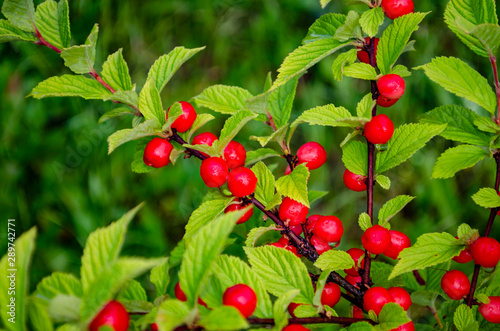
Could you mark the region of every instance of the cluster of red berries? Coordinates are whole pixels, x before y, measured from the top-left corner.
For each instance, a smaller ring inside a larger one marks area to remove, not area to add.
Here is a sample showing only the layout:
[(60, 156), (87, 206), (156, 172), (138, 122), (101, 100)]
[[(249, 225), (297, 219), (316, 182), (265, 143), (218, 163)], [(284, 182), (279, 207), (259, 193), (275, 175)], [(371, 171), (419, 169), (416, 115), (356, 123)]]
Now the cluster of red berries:
[(120, 302), (112, 300), (107, 303), (91, 322), (88, 327), (90, 331), (98, 331), (101, 326), (107, 326), (116, 331), (127, 331), (129, 325), (130, 319), (128, 314), (124, 307)]
[(459, 263), (467, 263), (473, 260), (475, 264), (479, 265), (485, 268), (493, 268), (497, 265), (500, 260), (500, 243), (496, 239), (488, 237), (480, 237), (471, 243), (461, 251), (459, 255), (453, 258), (453, 260)]
[(399, 231), (394, 230), (390, 230), (379, 225), (374, 225), (366, 230), (362, 236), (361, 239), (363, 246), (369, 253), (377, 255), (382, 254), (392, 259), (397, 259), (402, 250), (411, 246), (410, 238), (405, 234)]
[[(320, 300), (322, 305), (332, 307), (332, 308), (340, 301), (341, 295), (341, 291), (340, 286), (332, 282), (328, 282), (325, 286), (321, 294), (321, 298)], [(295, 318), (297, 317), (294, 312), (297, 307), (302, 304), (294, 303), (292, 301), (288, 307), (288, 311), (291, 316)]]

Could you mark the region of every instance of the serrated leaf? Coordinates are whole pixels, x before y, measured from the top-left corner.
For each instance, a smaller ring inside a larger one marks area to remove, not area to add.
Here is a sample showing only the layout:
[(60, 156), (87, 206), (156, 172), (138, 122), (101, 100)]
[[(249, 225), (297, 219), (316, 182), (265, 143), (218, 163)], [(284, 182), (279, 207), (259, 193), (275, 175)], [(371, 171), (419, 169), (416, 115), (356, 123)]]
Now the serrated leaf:
[(378, 317), (379, 319), (379, 324), (374, 327), (375, 330), (378, 331), (392, 330), (410, 321), (406, 313), (403, 308), (396, 303), (389, 303), (384, 305)]
[(385, 29), (383, 34), (379, 41), (377, 48), (376, 61), (377, 59), (377, 65), (383, 75), (388, 74), (393, 66), (408, 43), (413, 32), (417, 30), (420, 23), (426, 15), (426, 13), (420, 13), (410, 13), (396, 18), (391, 25)]
[(206, 47), (195, 48), (193, 49), (188, 49), (181, 46), (175, 48), (169, 53), (158, 58), (149, 70), (147, 80), (151, 80), (155, 83), (156, 88), (160, 93), (164, 87), (169, 81), (174, 74), (180, 67), (183, 64), (193, 56)]
[(489, 146), (490, 138), (492, 136), (482, 132), (476, 128), (475, 123), (477, 120), (482, 118), (471, 110), (460, 106), (452, 105), (438, 107), (423, 115), (419, 122), (423, 123), (434, 124), (438, 125), (447, 124), (446, 128), (440, 135), (447, 139), (470, 144), (482, 146)]
[(34, 331), (53, 331), (54, 329), (53, 324), (47, 311), (47, 305), (41, 299), (31, 296), (29, 298), (27, 310), (30, 322), (33, 327)]
[(308, 198), (307, 183), (310, 173), (306, 166), (301, 164), (294, 168), (294, 169), (289, 175), (280, 177), (276, 182), (275, 186), (278, 194), (288, 197), (308, 207), (310, 206)]
[(108, 56), (107, 60), (103, 64), (103, 68), (101, 73), (104, 80), (112, 87), (116, 90), (128, 91), (132, 89), (132, 84), (128, 66), (123, 57), (122, 51), (121, 47), (118, 51)]
[(233, 114), (242, 109), (246, 108), (245, 101), (253, 97), (253, 96), (250, 92), (242, 88), (234, 86), (219, 85), (215, 85), (207, 88), (198, 95), (193, 98), (195, 101), (198, 107), (205, 107), (217, 112), (225, 114)]
[[(390, 280), (388, 279), (393, 269), (393, 266), (386, 263), (372, 261), (370, 274), (372, 278), (373, 283), (377, 286), (387, 288), (397, 286), (402, 287), (406, 286), (405, 279), (401, 276), (396, 277)], [(359, 263), (364, 260), (361, 259)], [(360, 263), (360, 267), (364, 267), (361, 265)]]
[(299, 318), (309, 317), (313, 317), (318, 315), (318, 310), (312, 305), (301, 304), (294, 309), (294, 315), (298, 317)]
[(447, 149), (438, 159), (432, 170), (431, 178), (449, 178), (454, 176), (456, 172), (471, 167), (488, 155), (486, 151), (480, 147), (468, 145), (461, 145)]
[(274, 323), (275, 325), (274, 330), (282, 330), (288, 323), (287, 308), (295, 297), (299, 294), (300, 290), (298, 289), (294, 289), (284, 293), (280, 296), (278, 298), (275, 302), (273, 307)]
[(264, 285), (270, 293), (278, 297), (291, 290), (297, 289), (301, 290), (294, 301), (300, 303), (312, 304), (314, 293), (308, 272), (306, 267), (299, 258), (292, 253), (286, 250), (272, 246), (266, 246), (262, 247), (254, 248), (245, 247), (244, 249), (248, 257), (253, 270), (257, 273), (262, 280)]
[(255, 246), (258, 239), (264, 234), (270, 231), (275, 231), (279, 229), (274, 225), (269, 225), (271, 226), (265, 227), (252, 228), (248, 234), (246, 239), (245, 244), (248, 247), (253, 247)]
[(273, 141), (278, 143), (281, 146), (283, 146), (283, 142), (287, 133), (288, 129), (288, 125), (285, 125), (272, 133), (271, 135), (263, 137), (251, 136), (250, 137), (251, 140), (255, 140), (259, 142), (262, 147), (264, 147), (268, 144)]
[(120, 107), (107, 112), (100, 117), (98, 121), (98, 124), (100, 124), (112, 118), (113, 118), (124, 115), (133, 115), (134, 113), (131, 109), (122, 107)]
[(74, 72), (78, 74), (83, 74), (91, 72), (94, 70), (93, 67), (95, 62), (96, 52), (96, 45), (98, 36), (99, 28), (98, 24), (95, 24), (88, 37), (84, 45), (73, 46), (68, 48), (63, 49), (60, 54), (61, 58), (63, 58), (65, 65), (69, 68)]
[(476, 127), (480, 130), (484, 132), (492, 133), (497, 134), (500, 130), (500, 126), (496, 123), (489, 117), (484, 117), (478, 116), (473, 122)]
[(363, 232), (364, 231), (365, 231), (372, 226), (371, 218), (370, 217), (367, 213), (364, 212), (360, 214), (358, 220), (358, 224)]
[(79, 313), (82, 301), (80, 298), (73, 296), (69, 295), (57, 294), (49, 303), (47, 307), (47, 311), (50, 317), (55, 323), (68, 322), (77, 322), (79, 319)]
[(396, 74), (402, 77), (406, 77), (411, 76), (411, 73), (406, 66), (402, 65), (396, 65), (391, 69), (390, 74)]
[(495, 94), (488, 82), (482, 75), (460, 59), (451, 57), (437, 57), (427, 64), (414, 69), (423, 69), (425, 73), (430, 79), (438, 84), (448, 91), (460, 97), (463, 97), (470, 101), (475, 103), (482, 107), (492, 114), (495, 114), (497, 103)]
[(348, 13), (344, 24), (338, 28), (335, 32), (334, 39), (344, 42), (356, 38), (362, 38), (362, 33), (361, 28), (359, 22), (360, 17), (358, 12), (352, 10), (348, 12)]
[(147, 296), (146, 291), (138, 281), (131, 279), (133, 280), (129, 280), (127, 284), (121, 289), (117, 297), (117, 300), (123, 302), (130, 301), (147, 301)]
[(266, 208), (266, 210), (270, 210), (276, 206), (280, 204), (281, 204), (282, 200), (281, 194), (277, 193), (276, 193), (273, 198), (268, 204)]
[(352, 77), (354, 78), (366, 80), (376, 80), (377, 76), (377, 71), (376, 73), (375, 68), (368, 64), (357, 62), (359, 63), (354, 63), (348, 66), (344, 67), (343, 72), (344, 76)]
[(479, 328), (479, 323), (475, 320), (473, 312), (471, 308), (464, 304), (461, 304), (455, 311), (453, 318), (454, 324), (458, 331), (477, 331)]
[(264, 163), (260, 162), (254, 165), (251, 169), (254, 173), (257, 178), (257, 185), (255, 191), (255, 198), (261, 202), (265, 206), (273, 199), (275, 191), (274, 189), (275, 183), (275, 179), (271, 171), (266, 167)]
[(229, 143), (248, 122), (256, 117), (257, 115), (248, 110), (244, 109), (237, 112), (229, 118), (225, 122), (220, 134), (219, 139), (214, 145), (217, 144), (217, 148), (219, 152), (222, 152)]
[(260, 318), (267, 318), (272, 317), (272, 304), (268, 294), (260, 279), (250, 266), (237, 257), (225, 255), (220, 255), (216, 260), (212, 268), (212, 270), (220, 281), (222, 289), (223, 290), (237, 284), (246, 284), (253, 289), (257, 296), (257, 306), (254, 315)]
[(158, 121), (155, 119), (150, 119), (138, 125), (132, 129), (124, 129), (117, 131), (108, 137), (108, 154), (112, 153), (116, 148), (123, 144), (132, 140), (135, 140), (143, 137), (157, 135), (161, 133)]
[[(143, 160), (144, 151), (146, 146), (149, 142), (152, 139), (146, 138), (139, 140), (136, 145), (134, 153), (134, 159), (131, 164), (131, 170), (136, 173), (147, 173), (155, 169), (155, 168), (146, 165)], [(171, 155), (173, 154), (178, 150), (172, 150)]]
[(322, 191), (310, 190), (308, 191), (308, 195), (309, 203), (312, 204), (317, 200), (318, 200), (325, 196), (330, 192), (326, 191)]
[(472, 230), (472, 229), (468, 224), (464, 223), (463, 223), (458, 227), (457, 231), (457, 235), (459, 238), (460, 239), (466, 235), (468, 235)]
[(319, 18), (309, 27), (307, 36), (304, 38), (303, 43), (305, 44), (316, 41), (321, 39), (330, 38), (334, 36), (337, 29), (344, 24), (346, 19), (346, 15), (333, 13), (330, 13), (323, 15)]
[(215, 118), (213, 115), (209, 114), (198, 114), (192, 126), (187, 135), (187, 141), (191, 141), (191, 138), (193, 134), (207, 123), (211, 121)]
[(279, 87), (269, 94), (267, 105), (267, 110), (270, 114), (273, 120), (276, 127), (281, 128), (287, 124), (290, 117), (291, 112), (298, 82), (298, 77), (290, 80), (284, 84)]
[(35, 14), (35, 20), (36, 26), (43, 38), (48, 42), (61, 50), (69, 46), (70, 37), (69, 32), (69, 26), (67, 2), (63, 0), (60, 5), (55, 1), (51, 0), (47, 0), (37, 6)]
[(493, 208), (500, 207), (500, 197), (494, 188), (481, 188), (477, 193), (472, 196), (472, 198), (476, 204), (482, 207), (487, 208)]
[(166, 294), (168, 284), (170, 280), (169, 275), (169, 266), (168, 261), (166, 258), (163, 263), (155, 267), (151, 270), (150, 281), (154, 284), (156, 291), (156, 296), (161, 296)]
[(372, 115), (372, 109), (376, 102), (377, 101), (373, 100), (372, 95), (373, 94), (369, 93), (363, 97), (361, 101), (357, 104), (356, 111), (358, 117), (362, 117), (366, 118), (371, 119)]
[(374, 328), (370, 323), (366, 322), (362, 321), (364, 322), (358, 322), (350, 325), (348, 329), (345, 330), (352, 331), (373, 331), (374, 329)]
[[(166, 121), (164, 125), (163, 123), (162, 130), (163, 131), (171, 130), (171, 126), (176, 119), (181, 115), (183, 114), (183, 110), (182, 106), (180, 102), (174, 102), (168, 109), (166, 113)], [(203, 145), (209, 147), (211, 147), (207, 145)]]
[(377, 175), (375, 179), (376, 181), (383, 189), (388, 190), (390, 189), (391, 183), (390, 179), (386, 176), (382, 175)]
[(190, 312), (190, 308), (187, 302), (183, 302), (176, 299), (167, 299), (159, 306), (157, 315), (154, 322), (158, 324), (159, 330), (172, 330), (179, 326), (183, 324), (186, 318)]
[(361, 17), (359, 21), (361, 27), (366, 34), (370, 37), (374, 37), (378, 32), (380, 26), (384, 20), (384, 15), (383, 11), (381, 7), (375, 7), (371, 9), (364, 12)]
[(80, 280), (71, 274), (59, 272), (53, 272), (50, 276), (46, 277), (37, 285), (37, 289), (36, 291), (37, 295), (45, 300), (49, 300), (53, 298), (58, 294), (71, 295), (78, 297), (81, 297), (83, 294), (82, 286)]
[(323, 253), (314, 264), (317, 267), (322, 270), (329, 270), (334, 271), (344, 269), (349, 269), (354, 266), (354, 261), (349, 254), (343, 251), (334, 250), (330, 250)]
[[(162, 104), (159, 92), (156, 87), (154, 82), (152, 80), (148, 80), (141, 91), (139, 97), (139, 108), (141, 112), (146, 120), (156, 120), (162, 127), (166, 122), (166, 116), (162, 106)], [(174, 103), (178, 106), (175, 108), (180, 108), (180, 103)], [(173, 115), (169, 112), (169, 117)], [(180, 112), (182, 113), (182, 109)]]
[(410, 247), (403, 250), (398, 256), (400, 259), (394, 268), (389, 278), (390, 279), (409, 271), (422, 269), (436, 265), (440, 263), (449, 261), (453, 257), (459, 254), (463, 247), (451, 234), (445, 233), (428, 233), (420, 236), (415, 244)]
[(98, 82), (92, 79), (78, 75), (63, 75), (59, 76), (51, 77), (41, 82), (30, 92), (29, 96), (39, 99), (54, 96), (52, 97), (72, 96), (81, 97), (85, 99), (98, 99), (105, 100), (113, 94), (109, 91)]
[(217, 216), (223, 212), (225, 208), (229, 205), (233, 198), (222, 197), (218, 199), (206, 201), (197, 208), (191, 215), (185, 228), (186, 230), (184, 238), (187, 242), (205, 225), (213, 221)]
[(35, 32), (35, 14), (33, 0), (4, 0), (2, 7), (2, 14), (8, 19), (11, 24), (20, 29), (24, 31), (31, 32)]
[(400, 195), (386, 202), (380, 210), (378, 216), (379, 224), (387, 222), (394, 216), (402, 210), (408, 203), (412, 201), (415, 197), (404, 195)]
[(246, 320), (236, 308), (232, 306), (222, 306), (214, 309), (206, 316), (201, 319), (197, 324), (207, 330), (220, 331), (242, 329), (246, 329), (250, 326)]
[(281, 154), (274, 150), (270, 148), (261, 148), (256, 150), (248, 152), (247, 151), (247, 156), (245, 166), (249, 167), (248, 166), (255, 163), (271, 157), (281, 157)]
[(356, 61), (357, 57), (357, 51), (356, 49), (352, 49), (348, 51), (340, 54), (336, 57), (332, 65), (332, 72), (335, 79), (339, 81), (342, 81), (343, 75), (343, 71), (345, 66), (348, 66)]
[[(130, 90), (128, 91), (117, 91), (107, 98), (105, 101), (113, 101), (132, 106), (134, 107), (138, 107), (139, 103), (139, 97), (135, 91), (134, 90)], [(133, 88), (134, 89), (135, 89), (135, 84)]]
[(0, 20), (0, 42), (4, 42), (17, 41), (19, 40), (24, 41), (37, 41), (36, 37), (32, 34), (24, 31), (14, 26), (6, 20)]
[(368, 149), (366, 144), (358, 141), (350, 141), (342, 147), (342, 160), (347, 169), (352, 172), (359, 175), (366, 176), (367, 174), (368, 153)]
[(486, 50), (490, 56), (496, 56), (497, 53), (500, 46), (500, 26), (497, 24), (481, 24), (474, 29), (471, 33), (473, 35), (481, 42)]
[(382, 173), (402, 163), (412, 156), (415, 152), (424, 147), (427, 142), (435, 136), (441, 133), (446, 128), (446, 124), (440, 125), (418, 124), (405, 124), (396, 129), (389, 143), (386, 151), (377, 155), (376, 164), (376, 173)]

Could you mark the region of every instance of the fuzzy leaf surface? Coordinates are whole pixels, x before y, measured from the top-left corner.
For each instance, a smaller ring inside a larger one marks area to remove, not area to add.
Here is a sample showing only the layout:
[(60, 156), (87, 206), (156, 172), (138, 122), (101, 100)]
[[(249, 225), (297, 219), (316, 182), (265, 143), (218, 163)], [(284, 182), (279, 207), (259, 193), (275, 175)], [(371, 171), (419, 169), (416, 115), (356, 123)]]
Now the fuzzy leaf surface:
[(35, 12), (34, 7), (33, 0), (4, 0), (1, 11), (4, 16), (8, 19), (11, 24), (20, 29), (24, 31), (31, 32), (35, 32)]
[(454, 176), (456, 172), (473, 166), (478, 162), (485, 158), (488, 154), (485, 150), (477, 146), (465, 145), (460, 145), (458, 146), (447, 149), (438, 159), (432, 170), (431, 178), (449, 178)]
[(37, 39), (30, 33), (22, 30), (14, 26), (8, 21), (2, 19), (0, 22), (0, 42), (23, 41), (36, 41)]
[(96, 54), (96, 47), (99, 29), (98, 24), (95, 24), (88, 37), (84, 45), (78, 45), (63, 49), (60, 54), (61, 58), (63, 58), (65, 64), (69, 69), (78, 74), (84, 74), (93, 71), (93, 67), (95, 62)]
[(85, 99), (99, 99), (104, 100), (112, 96), (111, 92), (109, 91), (99, 83), (92, 79), (79, 75), (64, 75), (58, 76), (51, 77), (41, 82), (30, 92), (29, 96), (39, 99), (47, 97), (57, 97), (70, 96), (81, 97)]
[(112, 87), (116, 90), (128, 91), (132, 89), (132, 84), (128, 66), (124, 59), (121, 47), (118, 51), (108, 56), (107, 60), (103, 63), (102, 75), (103, 79)]
[(368, 171), (367, 166), (368, 161), (367, 158), (367, 152), (368, 148), (366, 144), (362, 142), (358, 141), (351, 141), (343, 146), (342, 151), (342, 160), (347, 169), (352, 172), (359, 175), (366, 176)]
[(500, 207), (500, 197), (497, 193), (493, 188), (481, 188), (477, 193), (472, 196), (472, 198), (476, 204), (482, 207), (487, 208), (493, 208)]
[(166, 122), (166, 116), (163, 110), (160, 94), (152, 80), (148, 80), (141, 91), (139, 97), (139, 107), (146, 121), (151, 120), (156, 120), (162, 127)]
[(308, 197), (307, 183), (310, 174), (309, 171), (305, 165), (301, 164), (294, 168), (294, 169), (289, 175), (280, 177), (275, 183), (276, 189), (279, 194), (290, 198), (308, 207), (310, 207)]
[(375, 7), (364, 12), (361, 16), (359, 22), (364, 32), (370, 37), (374, 37), (378, 32), (380, 26), (384, 20), (384, 15), (383, 11), (381, 7)]
[(199, 321), (198, 325), (202, 326), (205, 330), (220, 331), (229, 331), (238, 329), (246, 329), (250, 326), (246, 320), (236, 308), (232, 306), (222, 306), (214, 309), (206, 316)]
[(211, 222), (219, 215), (223, 212), (225, 208), (229, 205), (233, 198), (220, 197), (222, 198), (206, 201), (199, 206), (191, 215), (185, 228), (186, 230), (184, 237), (187, 241), (191, 238), (205, 225)]
[(282, 155), (273, 149), (269, 148), (261, 148), (251, 151), (247, 152), (246, 164), (244, 165), (248, 167), (250, 165), (271, 157), (279, 157)]
[(321, 255), (315, 263), (315, 266), (322, 270), (327, 270), (334, 271), (344, 269), (349, 269), (354, 266), (354, 261), (349, 254), (343, 251), (335, 250), (329, 250)]
[(356, 49), (352, 49), (350, 50), (345, 52), (338, 55), (335, 59), (332, 65), (332, 72), (335, 79), (342, 82), (344, 67), (348, 66), (355, 62), (357, 58), (357, 51)]
[(303, 41), (304, 44), (310, 43), (321, 39), (330, 38), (334, 36), (337, 29), (343, 25), (346, 20), (346, 16), (342, 14), (330, 13), (323, 15), (314, 22), (310, 27), (306, 36)]
[(198, 107), (205, 107), (217, 112), (225, 114), (233, 114), (246, 107), (246, 100), (250, 99), (254, 96), (250, 92), (245, 89), (236, 86), (214, 85), (205, 89), (198, 95), (193, 98), (195, 101)]
[(257, 115), (248, 110), (244, 109), (237, 112), (229, 118), (225, 122), (220, 134), (218, 142), (214, 142), (214, 145), (217, 144), (217, 148), (219, 152), (222, 152), (229, 143), (239, 132), (250, 120), (254, 119)]
[(265, 164), (261, 162), (257, 162), (251, 169), (254, 173), (257, 178), (257, 185), (255, 191), (255, 198), (266, 206), (274, 197), (274, 193), (275, 179), (271, 171), (267, 168)]

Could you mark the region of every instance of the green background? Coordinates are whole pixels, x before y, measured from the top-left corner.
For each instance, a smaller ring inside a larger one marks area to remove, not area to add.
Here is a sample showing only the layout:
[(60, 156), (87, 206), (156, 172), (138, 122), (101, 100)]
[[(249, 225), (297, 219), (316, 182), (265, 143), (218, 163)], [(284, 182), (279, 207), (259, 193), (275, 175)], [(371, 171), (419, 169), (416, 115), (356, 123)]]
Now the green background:
[[(199, 161), (194, 159), (179, 160), (177, 164), (144, 175), (132, 173), (130, 169), (135, 143), (128, 143), (108, 156), (106, 138), (114, 131), (131, 126), (131, 118), (124, 117), (96, 125), (100, 115), (116, 107), (113, 103), (70, 98), (50, 98), (39, 100), (25, 97), (36, 84), (49, 77), (69, 73), (56, 53), (47, 48), (28, 43), (0, 43), (0, 215), (2, 252), (5, 246), (7, 217), (17, 219), (17, 235), (35, 225), (40, 229), (31, 272), (31, 283), (35, 284), (54, 269), (78, 274), (83, 246), (90, 232), (111, 222), (142, 201), (148, 202), (131, 226), (124, 254), (151, 256), (166, 256), (183, 234), (184, 226), (191, 213), (201, 202), (206, 190), (198, 173)], [(96, 21), (100, 26), (96, 67), (98, 71), (107, 55), (121, 48), (139, 90), (143, 85), (149, 68), (158, 57), (181, 45), (191, 48), (202, 46), (207, 48), (187, 62), (172, 79), (161, 95), (165, 108), (175, 101), (188, 100), (210, 85), (221, 84), (241, 86), (256, 94), (262, 90), (267, 72), (275, 73), (285, 56), (297, 47), (315, 19), (328, 12), (346, 13), (348, 8), (343, 1), (335, 0), (323, 10), (316, 0), (257, 1), (246, 0), (132, 1), (69, 1), (73, 44), (82, 44)], [(407, 162), (387, 173), (393, 183), (389, 192), (377, 187), (375, 193), (375, 210), (392, 197), (402, 194), (418, 196), (393, 221), (393, 228), (407, 233), (414, 242), (421, 233), (449, 231), (454, 235), (458, 225), (464, 221), (483, 232), (489, 211), (474, 204), (470, 197), (482, 187), (492, 187), (494, 182), (494, 161), (488, 159), (450, 179), (444, 180), (430, 179), (431, 169), (438, 156), (453, 143), (437, 137)], [(346, 232), (340, 248), (360, 247), (361, 231), (357, 225), (357, 216), (366, 209), (366, 194), (349, 191), (342, 182), (343, 167), (339, 145), (349, 131), (341, 128), (336, 129), (302, 125), (292, 140), (294, 152), (303, 143), (313, 140), (326, 146), (329, 163), (311, 174), (310, 188), (329, 191), (327, 196), (312, 206), (311, 213), (334, 214), (343, 221)], [(430, 13), (414, 36), (417, 51), (403, 54), (400, 62), (411, 68), (428, 62), (435, 56), (456, 56), (463, 59), (493, 82), (489, 60), (477, 56), (466, 48), (445, 25), (442, 18), (445, 1), (417, 1), (416, 10)], [(329, 103), (345, 107), (354, 112), (357, 103), (369, 90), (368, 82), (345, 78), (341, 83), (333, 80), (330, 67), (334, 57), (330, 57), (312, 69), (300, 79), (292, 119), (305, 110)], [(485, 111), (463, 99), (455, 97), (427, 79), (421, 70), (406, 79), (406, 94), (394, 107), (379, 110), (390, 116), (396, 126), (417, 121), (420, 115), (440, 105), (457, 104), (466, 106), (484, 115)], [(264, 135), (269, 132), (265, 125), (256, 122), (245, 129), (235, 138), (249, 150), (258, 149), (258, 143), (247, 140), (250, 135)], [(264, 223), (256, 211), (253, 221), (237, 227), (235, 238), (240, 242), (252, 226)], [(284, 158), (271, 161), (276, 177), (281, 176), (286, 165)], [(219, 117), (205, 128), (217, 134), (226, 116)], [(499, 225), (493, 227), (492, 237), (500, 238)]]

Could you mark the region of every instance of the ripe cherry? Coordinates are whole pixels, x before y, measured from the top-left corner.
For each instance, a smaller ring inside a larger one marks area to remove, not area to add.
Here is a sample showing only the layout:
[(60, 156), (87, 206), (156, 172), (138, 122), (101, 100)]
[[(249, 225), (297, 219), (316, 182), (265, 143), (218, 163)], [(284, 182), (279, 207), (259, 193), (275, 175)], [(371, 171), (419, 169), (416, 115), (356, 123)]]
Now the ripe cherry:
[(413, 322), (411, 321), (407, 323), (402, 325), (397, 328), (390, 330), (393, 331), (415, 331), (415, 327)]
[[(354, 261), (354, 267), (353, 267), (349, 269), (345, 269), (346, 274), (353, 276), (359, 276), (359, 269), (358, 265), (360, 264), (360, 259), (365, 255), (365, 251), (361, 249), (357, 248), (351, 248), (346, 251), (351, 257)], [(361, 262), (361, 268), (363, 265), (364, 258)]]
[(489, 297), (490, 301), (488, 304), (484, 304), (484, 303), (479, 306), (479, 311), (480, 313), (488, 322), (493, 323), (500, 323), (500, 296), (491, 296)]
[(414, 5), (413, 0), (382, 0), (381, 6), (384, 12), (387, 17), (393, 20), (401, 16), (414, 12)]
[(392, 296), (395, 302), (396, 303), (401, 306), (404, 310), (405, 311), (407, 311), (412, 304), (412, 302), (410, 294), (404, 289), (400, 287), (390, 287), (388, 290), (389, 292)]
[(288, 166), (287, 164), (286, 170), (285, 168), (285, 173), (283, 174), (288, 175), (292, 172), (292, 171), (289, 164)]
[(491, 268), (495, 267), (498, 263), (500, 259), (500, 243), (496, 239), (488, 237), (480, 237), (473, 243), (469, 246), (471, 254), (474, 260), (475, 264), (478, 264), (485, 268)]
[(389, 231), (385, 228), (379, 225), (374, 225), (366, 230), (362, 236), (361, 240), (364, 248), (369, 252), (373, 254), (381, 254), (385, 252), (391, 248), (391, 237)]
[[(180, 286), (180, 282), (177, 282), (174, 288), (174, 292), (175, 296), (179, 301), (183, 301), (183, 302), (187, 301), (187, 298)], [(202, 305), (206, 307), (207, 307), (206, 303), (200, 298), (198, 298), (198, 304)]]
[[(363, 48), (359, 48), (358, 46), (357, 57), (360, 62), (362, 62), (368, 64), (370, 64), (369, 54)], [(363, 40), (365, 40), (365, 47), (368, 48), (370, 47), (370, 41), (371, 41), (370, 37), (367, 37)], [(375, 41), (375, 56), (376, 58), (378, 44), (379, 42), (379, 38), (373, 38)], [(375, 63), (376, 65), (376, 60)]]
[(395, 302), (392, 296), (386, 288), (380, 287), (372, 287), (366, 291), (362, 301), (364, 301), (363, 306), (366, 311), (373, 310), (378, 316), (384, 305), (390, 302)]
[(163, 167), (169, 164), (170, 160), (170, 156), (173, 146), (170, 142), (164, 139), (158, 138), (154, 138), (146, 145), (143, 156), (143, 161), (147, 166), (151, 166), (155, 168)]
[(250, 317), (256, 309), (257, 303), (257, 297), (253, 289), (247, 285), (243, 284), (236, 284), (225, 291), (223, 295), (223, 304), (228, 306), (232, 306), (239, 310), (242, 315), (246, 318)]
[(224, 150), (224, 158), (228, 165), (229, 169), (235, 169), (239, 167), (243, 167), (245, 165), (246, 155), (246, 151), (242, 144), (235, 141), (230, 141)]
[(97, 315), (92, 321), (89, 325), (89, 331), (98, 331), (101, 326), (107, 326), (116, 331), (126, 331), (129, 326), (129, 316), (123, 305), (117, 301), (112, 300), (108, 302)]
[(377, 99), (377, 105), (386, 108), (390, 107), (393, 105), (400, 99), (389, 99), (384, 97), (380, 95)]
[(325, 285), (325, 286), (321, 295), (321, 303), (322, 305), (326, 305), (332, 307), (336, 305), (339, 301), (341, 296), (341, 292), (340, 287), (336, 283), (330, 282)]
[(394, 230), (389, 230), (391, 241), (392, 246), (383, 254), (394, 260), (398, 258), (399, 254), (402, 250), (411, 246), (411, 242), (408, 236), (401, 232)]
[(231, 193), (236, 197), (244, 197), (254, 193), (257, 183), (257, 178), (253, 172), (253, 171), (248, 168), (244, 167), (240, 167), (233, 170), (229, 173), (228, 184), (228, 188)]
[(315, 226), (315, 225), (320, 218), (324, 216), (321, 215), (312, 215), (308, 217), (307, 218), (306, 227), (307, 231), (312, 232)]
[(351, 313), (353, 318), (362, 319), (364, 318), (363, 314), (363, 310), (360, 308), (354, 305), (353, 304)]
[(394, 131), (394, 126), (392, 122), (387, 115), (381, 114), (373, 117), (370, 121), (365, 124), (364, 131), (364, 135), (369, 142), (375, 144), (385, 144), (390, 140), (393, 135)]
[[(212, 146), (215, 141), (218, 140), (217, 136), (209, 132), (203, 132), (193, 138), (192, 143), (192, 145), (205, 145)], [(201, 152), (205, 157), (209, 157), (209, 155), (205, 153)]]
[(288, 197), (285, 197), (282, 202), (279, 208), (279, 215), (280, 219), (284, 221), (289, 220), (290, 226), (295, 226), (305, 221), (309, 208), (306, 206)]
[(468, 247), (467, 247), (463, 249), (458, 256), (453, 257), (453, 259), (455, 262), (462, 263), (462, 264), (470, 262), (473, 259), (469, 249)]
[[(253, 213), (253, 205), (252, 208), (248, 211), (241, 217), (239, 219), (236, 224), (241, 224), (247, 221), (252, 217)], [(223, 211), (226, 213), (233, 211), (242, 209), (246, 207), (241, 204), (237, 203), (235, 204), (231, 204)]]
[(311, 331), (311, 330), (299, 324), (291, 324), (282, 329), (282, 331)]
[(310, 242), (315, 248), (319, 255), (321, 255), (325, 252), (331, 250), (332, 248), (328, 243), (320, 238), (316, 235), (312, 235), (310, 241)]
[(365, 191), (367, 190), (366, 180), (367, 176), (358, 175), (346, 169), (344, 173), (343, 178), (344, 183), (348, 189), (358, 192)]
[(288, 309), (289, 314), (294, 318), (298, 318), (297, 317), (294, 313), (294, 311), (297, 307), (301, 305), (302, 304), (297, 303), (293, 303), (293, 302), (289, 304)]
[(299, 225), (293, 226), (290, 227), (291, 230), (298, 236), (302, 235), (303, 229), (301, 225), (300, 223)]
[(343, 234), (344, 228), (343, 230), (343, 225), (340, 219), (334, 216), (323, 216), (317, 221), (313, 231), (313, 233), (323, 240), (329, 243), (335, 242), (339, 242)]
[(155, 323), (151, 324), (150, 329), (152, 331), (157, 331), (159, 330), (157, 325), (158, 324)]
[(468, 294), (471, 286), (470, 282), (467, 276), (462, 272), (458, 270), (450, 270), (444, 274), (441, 280), (441, 286), (443, 290), (451, 299), (455, 300), (459, 300)]
[[(182, 114), (172, 123), (171, 128), (176, 130), (182, 133), (188, 131), (191, 127), (196, 119), (197, 114), (194, 108), (190, 103), (181, 100), (180, 104), (182, 109)], [(167, 111), (167, 119), (170, 108), (170, 106)]]
[(358, 288), (359, 288), (358, 284), (362, 282), (362, 277), (360, 276), (356, 276), (346, 275), (345, 279), (352, 285)]
[(216, 157), (211, 157), (202, 161), (200, 169), (200, 174), (205, 184), (209, 187), (219, 187), (223, 185), (226, 181), (228, 177), (229, 171), (227, 164), (222, 158)]
[(300, 147), (297, 151), (297, 157), (300, 164), (305, 164), (308, 169), (312, 170), (316, 169), (320, 167), (326, 162), (327, 156), (325, 149), (317, 142), (308, 142)]
[(400, 76), (396, 74), (388, 74), (388, 75), (381, 76), (377, 82), (377, 86), (381, 96), (388, 99), (398, 99), (404, 94), (405, 90), (405, 83), (404, 79)]

